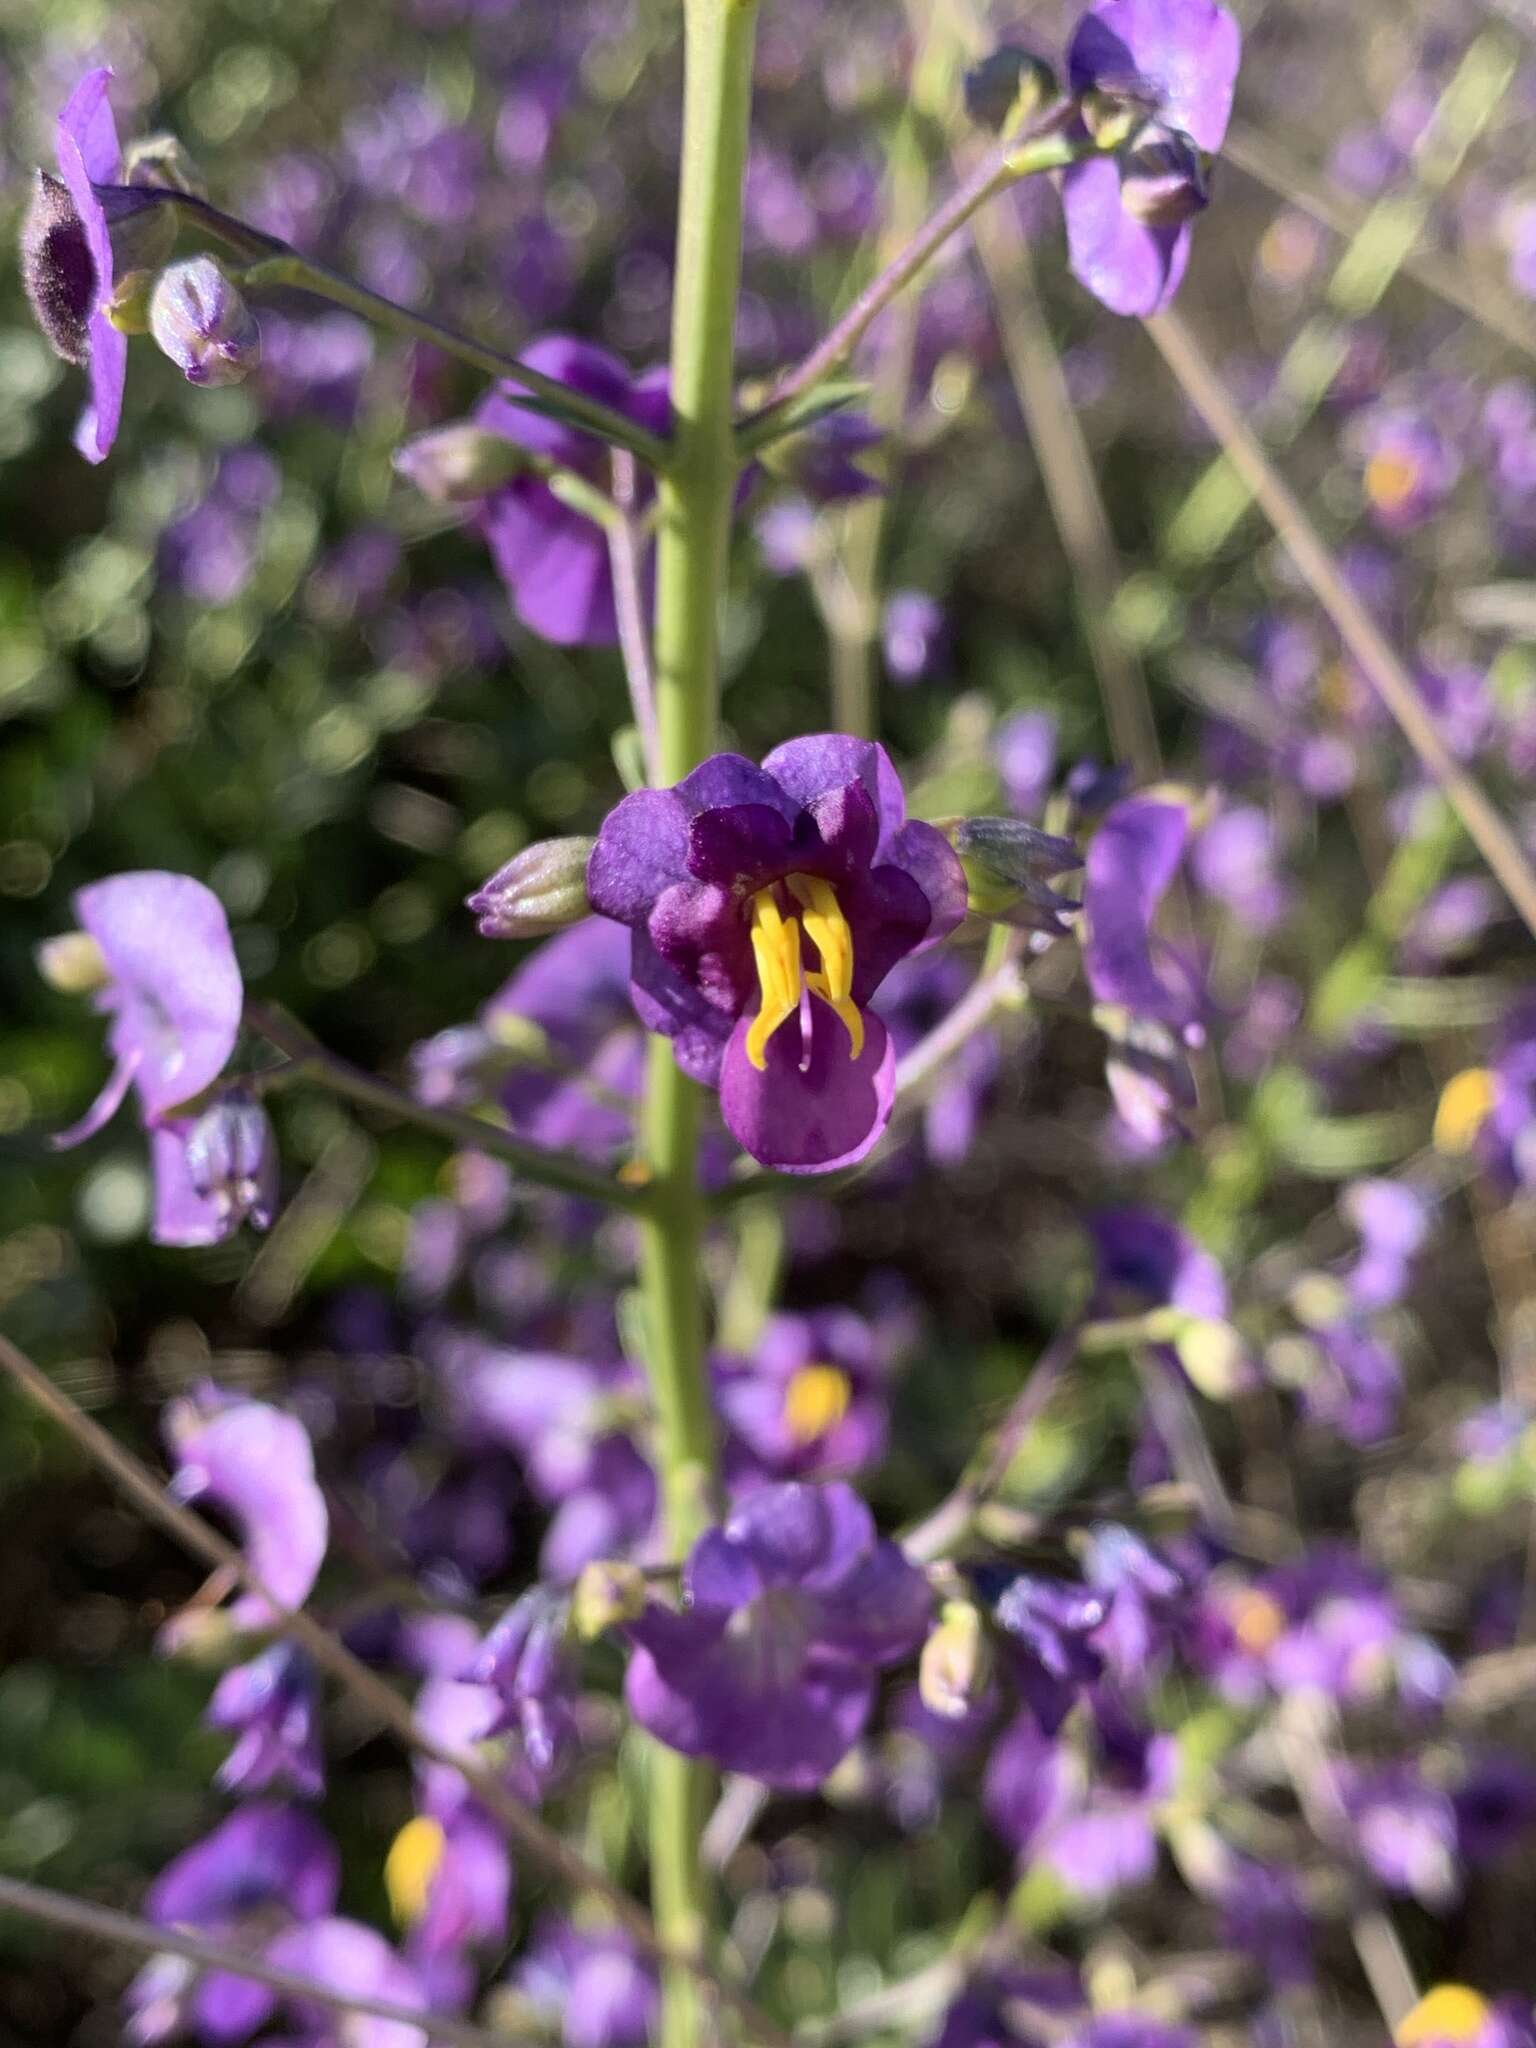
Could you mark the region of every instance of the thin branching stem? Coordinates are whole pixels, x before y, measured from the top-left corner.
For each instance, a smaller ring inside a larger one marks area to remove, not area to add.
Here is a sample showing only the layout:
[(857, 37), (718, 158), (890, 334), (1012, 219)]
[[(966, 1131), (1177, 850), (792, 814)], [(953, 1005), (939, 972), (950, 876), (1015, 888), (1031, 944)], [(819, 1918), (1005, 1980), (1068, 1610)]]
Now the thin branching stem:
[(1309, 588), (1333, 622), (1343, 642), (1392, 715), (1429, 777), (1439, 788), (1532, 934), (1536, 936), (1536, 873), (1518, 839), (1469, 770), (1451, 752), (1411, 676), (1349, 584), (1305, 510), (1260, 444), (1182, 317), (1166, 311), (1145, 322), (1150, 335), (1175, 377), (1272, 525)]
[(395, 2021), (458, 2048), (506, 2048), (506, 2035), (492, 2033), (469, 2022), (381, 1998), (345, 1993), (304, 1975), (273, 1965), (262, 1956), (166, 1927), (15, 1878), (0, 1876), (0, 1909), (78, 1936), (147, 1954), (176, 1956), (200, 1969), (230, 1974), (261, 1984), (298, 2003), (322, 2007), (339, 2014)]

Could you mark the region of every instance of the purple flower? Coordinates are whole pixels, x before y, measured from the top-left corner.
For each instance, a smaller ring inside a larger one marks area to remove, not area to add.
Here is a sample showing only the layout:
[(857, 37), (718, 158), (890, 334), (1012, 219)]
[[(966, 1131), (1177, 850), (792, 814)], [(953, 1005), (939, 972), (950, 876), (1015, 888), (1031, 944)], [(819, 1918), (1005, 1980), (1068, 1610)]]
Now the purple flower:
[(892, 680), (902, 685), (912, 684), (933, 673), (943, 660), (948, 635), (943, 610), (934, 598), (917, 590), (900, 590), (892, 593), (886, 603), (882, 624), (882, 641), (886, 666)]
[[(281, 1608), (298, 1609), (307, 1601), (324, 1557), (329, 1533), (325, 1499), (316, 1479), (310, 1440), (301, 1422), (269, 1405), (206, 1385), (194, 1395), (173, 1401), (166, 1412), (165, 1433), (177, 1466), (172, 1490), (181, 1501), (210, 1500), (236, 1524), (250, 1570)], [(238, 1628), (259, 1628), (271, 1625), (272, 1611), (265, 1597), (246, 1591), (230, 1607), (227, 1619)]]
[(1240, 55), (1240, 34), (1234, 17), (1214, 0), (1099, 0), (1075, 30), (1068, 54), (1071, 89), (1078, 95), (1091, 91), (1125, 103), (1137, 124), (1119, 158), (1099, 157), (1069, 168), (1062, 179), (1071, 271), (1103, 304), (1119, 314), (1147, 316), (1170, 302), (1183, 278), (1192, 239), (1191, 217), (1207, 203), (1201, 152), (1219, 151), (1229, 121)]
[(248, 1094), (232, 1089), (195, 1119), (172, 1118), (151, 1130), (151, 1157), (155, 1194), (151, 1236), (156, 1243), (178, 1246), (206, 1246), (226, 1241), (247, 1219), (258, 1231), (269, 1228), (277, 1208), (279, 1163), (275, 1138), (264, 1110)]
[(1086, 856), (1083, 910), (1087, 928), (1083, 946), (1085, 972), (1096, 1003), (1095, 1018), (1111, 1040), (1106, 1073), (1119, 1115), (1139, 1142), (1158, 1145), (1179, 1130), (1179, 1111), (1194, 1103), (1193, 1081), (1181, 1047), (1202, 1042), (1202, 991), (1189, 963), (1174, 955), (1154, 932), (1154, 918), (1179, 869), (1189, 835), (1189, 815), (1182, 805), (1135, 797), (1112, 805), (1095, 834)]
[(1086, 1689), (1102, 1675), (1103, 1659), (1092, 1640), (1106, 1619), (1110, 1604), (1103, 1592), (1031, 1573), (1012, 1574), (995, 1600), (995, 1615), (1012, 1651), (1011, 1662), (1021, 1695), (1043, 1729), (1053, 1735)]
[[(530, 473), (513, 479), (482, 501), (476, 519), (520, 621), (538, 635), (559, 645), (609, 645), (616, 642), (617, 630), (607, 538), (601, 527), (559, 498), (544, 475)], [(529, 366), (618, 411), (656, 433), (665, 435), (671, 423), (666, 371), (662, 369), (635, 379), (621, 362), (602, 348), (567, 336), (549, 336), (535, 342), (521, 353)], [(503, 383), (486, 396), (474, 411), (475, 424), (515, 444), (541, 463), (574, 473), (606, 488), (608, 451), (597, 437), (560, 424), (529, 408), (518, 386)]]
[(624, 1407), (633, 1405), (635, 1386), (629, 1370), (556, 1354), (493, 1348), (475, 1339), (452, 1365), (452, 1398), (458, 1425), (469, 1444), (500, 1444), (520, 1455), (531, 1490), (555, 1512), (540, 1551), (541, 1571), (557, 1583), (567, 1583), (591, 1560), (627, 1554), (649, 1534), (655, 1517), (655, 1477), (624, 1426)]
[(1294, 1871), (1234, 1856), (1222, 1879), (1220, 1898), (1225, 1939), (1252, 1959), (1273, 1986), (1284, 1987), (1305, 1984), (1312, 1975), (1313, 1927)]
[[(121, 147), (106, 90), (113, 74), (109, 67), (97, 67), (79, 81), (59, 115), (57, 127), (58, 164), (69, 202), (52, 208), (46, 261), (64, 292), (72, 340), (67, 356), (86, 368), (90, 396), (75, 433), (76, 446), (91, 463), (103, 461), (115, 442), (120, 422), (126, 375), (127, 337), (109, 317), (115, 288), (114, 258), (105, 196), (96, 188), (116, 185), (122, 177)], [(50, 323), (48, 334), (58, 348), (60, 336)]]
[[(328, 1916), (287, 1930), (269, 1945), (266, 1956), (276, 1966), (309, 1979), (341, 1995), (387, 2001), (409, 2009), (427, 2009), (427, 1992), (416, 1974), (375, 1930), (353, 1920)], [(337, 2048), (344, 2038), (347, 2048), (430, 2048), (427, 2030), (403, 2022), (355, 2013), (346, 2020), (344, 2033), (339, 2033), (335, 2008), (290, 1999), (286, 2002), (301, 2031), (285, 2036), (285, 2048)]]
[(890, 1341), (863, 1318), (847, 1309), (823, 1309), (807, 1315), (779, 1314), (768, 1317), (750, 1360), (719, 1362), (715, 1376), (716, 1402), (728, 1432), (725, 1464), (735, 1483), (762, 1478), (849, 1478), (877, 1462), (885, 1449), (889, 1406), (885, 1386), (890, 1360)]
[(1343, 1786), (1343, 1800), (1352, 1825), (1353, 1846), (1369, 1870), (1387, 1890), (1416, 1898), (1430, 1908), (1445, 1907), (1460, 1890), (1455, 1809), (1447, 1792), (1427, 1781), (1413, 1763), (1399, 1762), (1368, 1772), (1351, 1772)]
[(1087, 1753), (1075, 1754), (1044, 1735), (1031, 1714), (1022, 1715), (1004, 1735), (989, 1764), (983, 1793), (988, 1817), (1017, 1854), (1053, 1870), (1074, 1898), (1095, 1901), (1147, 1880), (1156, 1865), (1155, 1813), (1172, 1794), (1178, 1761), (1175, 1739), (1136, 1728), (1117, 1711), (1102, 1710), (1089, 1717)]
[(546, 1915), (536, 1926), (530, 1945), (508, 1980), (540, 2019), (557, 2030), (565, 2048), (645, 2048), (659, 2012), (655, 1970), (639, 1956), (630, 1940), (619, 1928), (580, 1928), (563, 1918)]
[(1382, 530), (1395, 534), (1409, 532), (1435, 515), (1453, 490), (1461, 474), (1462, 456), (1427, 405), (1385, 401), (1371, 408), (1351, 424), (1351, 447), (1363, 469), (1363, 488), (1371, 512)]
[(406, 1930), (406, 1957), (432, 1994), (432, 2003), (460, 2009), (468, 2003), (474, 1988), (474, 1968), (466, 1952), (476, 1946), (504, 1942), (513, 1888), (513, 1868), (503, 1832), (476, 1806), (466, 1804), (445, 1823), (427, 1814), (418, 1814), (397, 1834), (385, 1861), (385, 1883), (396, 1919)]
[(243, 1003), (243, 987), (223, 908), (211, 891), (191, 877), (157, 871), (123, 873), (81, 889), (72, 900), (82, 927), (99, 949), (106, 981), (95, 1001), (111, 1019), (107, 1041), (115, 1062), (111, 1077), (85, 1116), (53, 1141), (62, 1148), (77, 1144), (101, 1129), (119, 1107), (131, 1084), (138, 1094), (145, 1122), (152, 1126), (210, 1086), (226, 1065), (238, 1039)]
[[(301, 1811), (276, 1805), (252, 1804), (241, 1808), (166, 1868), (150, 1890), (145, 1917), (158, 1926), (181, 1928), (238, 1949), (264, 1952), (274, 1931), (289, 1919), (308, 1921), (332, 1911), (339, 1887), (340, 1861), (329, 1837), (316, 1821)], [(128, 1992), (128, 2038), (147, 2047), (191, 2027), (208, 2043), (241, 2041), (273, 2013), (277, 1994), (250, 1979), (224, 1972), (200, 1973), (182, 1958), (157, 1957), (135, 1979)]]
[(716, 755), (670, 790), (643, 790), (625, 799), (603, 824), (588, 873), (594, 909), (632, 928), (631, 990), (646, 1027), (672, 1037), (680, 1064), (697, 1079), (719, 1087), (725, 1124), (751, 1156), (784, 1172), (819, 1172), (854, 1163), (868, 1153), (886, 1126), (894, 1097), (894, 1054), (884, 1025), (866, 1006), (893, 965), (951, 932), (966, 913), (966, 878), (949, 843), (930, 825), (906, 821), (902, 787), (883, 747), (843, 735), (790, 741), (757, 767), (738, 755)]
[(639, 1723), (667, 1745), (788, 1790), (810, 1790), (820, 1783), (861, 1735), (874, 1705), (877, 1668), (916, 1653), (926, 1630), (932, 1600), (926, 1582), (893, 1544), (878, 1537), (868, 1507), (844, 1484), (819, 1488), (788, 1482), (756, 1491), (723, 1525), (700, 1538), (684, 1567), (682, 1612), (653, 1603), (628, 1630), (634, 1645), (626, 1681), (627, 1704)]
[(1382, 1309), (1401, 1301), (1407, 1290), (1415, 1258), (1426, 1241), (1431, 1219), (1425, 1197), (1404, 1182), (1373, 1178), (1351, 1184), (1343, 1193), (1339, 1205), (1362, 1238), (1358, 1259), (1343, 1278), (1354, 1304), (1362, 1310)]
[(315, 1669), (305, 1654), (289, 1644), (280, 1642), (254, 1659), (225, 1673), (215, 1689), (205, 1717), (210, 1726), (237, 1733), (237, 1740), (215, 1779), (222, 1790), (250, 1794), (285, 1787), (304, 1797), (318, 1797), (323, 1789), (319, 1720), (319, 1690)]
[(515, 1728), (530, 1767), (542, 1781), (551, 1778), (576, 1741), (575, 1706), (578, 1672), (569, 1632), (569, 1602), (538, 1585), (525, 1592), (490, 1631), (462, 1674), (468, 1682), (493, 1688), (505, 1702), (502, 1727)]

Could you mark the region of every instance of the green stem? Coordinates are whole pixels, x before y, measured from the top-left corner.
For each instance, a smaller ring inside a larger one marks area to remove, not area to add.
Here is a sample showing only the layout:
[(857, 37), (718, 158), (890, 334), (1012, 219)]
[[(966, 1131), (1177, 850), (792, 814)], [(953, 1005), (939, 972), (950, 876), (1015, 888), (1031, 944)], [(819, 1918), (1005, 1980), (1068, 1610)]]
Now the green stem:
[(268, 256), (236, 272), (242, 289), (252, 292), (279, 287), (306, 291), (413, 340), (433, 346), (492, 377), (518, 384), (553, 415), (632, 453), (654, 469), (661, 470), (670, 457), (667, 444), (620, 413), (504, 353), (431, 318), (408, 309), (291, 250)]
[[(659, 496), (656, 638), (656, 774), (663, 784), (681, 779), (716, 746), (719, 691), (718, 625), (738, 464), (734, 443), (734, 333), (740, 270), (742, 187), (750, 114), (756, 0), (686, 0), (684, 121), (671, 356), (674, 438)], [(710, 1520), (717, 1455), (707, 1377), (702, 1285), (704, 1205), (698, 1178), (699, 1089), (677, 1069), (670, 1045), (658, 1037), (649, 1048), (644, 1136), (652, 1200), (642, 1224), (640, 1270), (667, 1544), (673, 1557), (682, 1556)], [(658, 1928), (672, 1950), (701, 1955), (709, 1945), (710, 1903), (699, 1843), (713, 1787), (708, 1767), (653, 1745), (650, 1792), (652, 1910)], [(663, 1970), (662, 2048), (697, 2048), (703, 2015), (697, 1980), (675, 1964)]]

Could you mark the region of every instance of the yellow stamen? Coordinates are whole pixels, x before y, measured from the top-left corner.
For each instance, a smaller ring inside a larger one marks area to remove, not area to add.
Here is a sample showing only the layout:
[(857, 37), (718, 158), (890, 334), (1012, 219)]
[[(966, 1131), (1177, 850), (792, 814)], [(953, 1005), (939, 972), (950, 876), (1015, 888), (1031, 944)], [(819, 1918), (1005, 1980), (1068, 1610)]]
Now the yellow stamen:
[(783, 916), (771, 888), (758, 892), (751, 901), (750, 935), (761, 992), (761, 1006), (746, 1039), (746, 1053), (752, 1065), (760, 1072), (766, 1068), (766, 1046), (773, 1033), (798, 1010), (802, 988), (801, 942), (799, 921)]
[(1381, 510), (1389, 513), (1401, 509), (1411, 498), (1419, 480), (1419, 465), (1409, 457), (1400, 454), (1382, 453), (1370, 459), (1365, 472), (1365, 490), (1370, 500)]
[(852, 1398), (852, 1385), (846, 1373), (836, 1366), (825, 1363), (813, 1363), (797, 1369), (786, 1385), (783, 1406), (783, 1419), (794, 1445), (803, 1448), (830, 1432), (847, 1414)]
[(384, 1869), (385, 1887), (395, 1919), (402, 1927), (412, 1925), (425, 1911), (432, 1883), (443, 1859), (446, 1838), (441, 1824), (426, 1815), (418, 1815), (401, 1828), (387, 1853)]
[(1393, 2035), (1397, 2048), (1438, 2048), (1438, 2044), (1458, 2044), (1458, 2048), (1472, 2048), (1493, 2016), (1488, 2002), (1472, 1988), (1457, 1984), (1443, 1984), (1433, 1987), (1400, 2022)]
[(863, 1017), (851, 998), (854, 958), (851, 931), (831, 885), (820, 878), (797, 875), (788, 878), (788, 887), (802, 907), (802, 919), (806, 936), (817, 949), (821, 969), (806, 976), (808, 987), (833, 1009), (848, 1031), (853, 1059), (861, 1057), (865, 1040)]
[(1456, 1074), (1446, 1085), (1440, 1097), (1434, 1121), (1433, 1140), (1436, 1149), (1445, 1155), (1463, 1155), (1470, 1151), (1497, 1101), (1497, 1078), (1488, 1068), (1471, 1068)]

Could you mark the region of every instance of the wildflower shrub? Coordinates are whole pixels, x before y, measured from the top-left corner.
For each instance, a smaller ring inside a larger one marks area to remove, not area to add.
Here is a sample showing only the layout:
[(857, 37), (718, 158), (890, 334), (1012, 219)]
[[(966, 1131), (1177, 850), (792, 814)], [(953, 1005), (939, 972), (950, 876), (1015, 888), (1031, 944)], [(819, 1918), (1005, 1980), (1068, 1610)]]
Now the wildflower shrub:
[(0, 354), (10, 388), (0, 613), (9, 802), (4, 1231), (5, 1495), (21, 1564), (0, 1602), (3, 2020), (16, 2037), (370, 2045), (535, 2036), (583, 2048), (840, 2038), (1170, 2048), (1231, 2039), (1525, 2043), (1536, 1987), (1521, 1930), (1536, 1781), (1528, 1692), (1533, 1131), (1529, 286), (1519, 129), (1530, 59), (1499, 18), (1346, 23), (1191, 0), (1097, 0), (1020, 24), (982, 10), (691, 0), (683, 10), (413, 8), (383, 22), (142, 11), (26, 32), (6, 141), (26, 300)]

